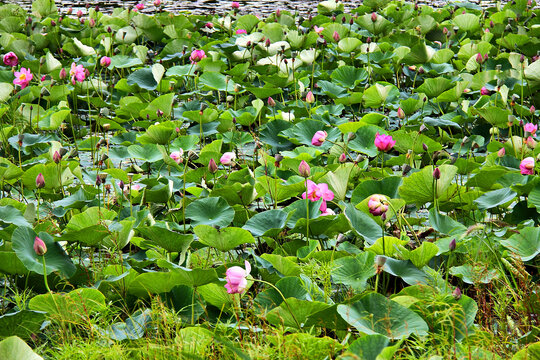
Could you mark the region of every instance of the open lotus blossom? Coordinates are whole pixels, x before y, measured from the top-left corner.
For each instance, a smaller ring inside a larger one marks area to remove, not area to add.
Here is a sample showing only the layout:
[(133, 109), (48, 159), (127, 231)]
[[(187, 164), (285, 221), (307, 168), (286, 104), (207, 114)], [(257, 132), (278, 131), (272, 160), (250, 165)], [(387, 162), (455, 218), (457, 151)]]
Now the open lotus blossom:
[(229, 165), (233, 165), (232, 164), (236, 158), (236, 156), (234, 152), (225, 152), (220, 159), (221, 164), (229, 166)]
[(175, 151), (171, 152), (170, 157), (172, 159), (178, 164), (182, 163), (183, 159), (183, 153), (184, 153), (183, 149), (178, 150), (180, 151)]
[(244, 29), (237, 29), (236, 32), (237, 35), (242, 34), (247, 34), (247, 31)]
[(38, 256), (43, 256), (47, 251), (47, 247), (43, 240), (37, 236), (36, 236), (34, 241), (33, 248), (35, 252)]
[(528, 123), (524, 125), (524, 131), (529, 133), (533, 135), (534, 135), (538, 128), (538, 126), (531, 123)]
[(526, 175), (533, 175), (534, 173), (535, 162), (533, 157), (528, 157), (524, 159), (523, 159), (520, 164), (520, 170), (521, 174)]
[(104, 56), (100, 59), (100, 65), (103, 67), (107, 67), (111, 64), (111, 60), (110, 57)]
[(13, 67), (18, 65), (18, 59), (17, 55), (13, 52), (7, 52), (3, 57), (3, 61), (6, 66), (11, 66)]
[(386, 152), (392, 149), (396, 142), (392, 137), (391, 135), (379, 134), (377, 131), (376, 136), (374, 142), (375, 145), (379, 151)]
[(190, 56), (190, 59), (192, 64), (197, 63), (203, 59), (207, 57), (204, 51), (205, 50), (193, 50)]
[(320, 146), (325, 142), (328, 135), (326, 131), (317, 131), (312, 138), (312, 145), (316, 146)]
[(238, 266), (234, 266), (227, 269), (226, 274), (226, 283), (225, 287), (229, 294), (239, 294), (244, 292), (248, 284), (247, 279), (251, 271), (251, 266), (247, 260), (245, 262), (245, 269)]
[(324, 27), (319, 27), (316, 25), (314, 26), (314, 30), (317, 34), (321, 34), (324, 29)]
[(33, 76), (30, 70), (23, 67), (20, 71), (16, 71), (14, 74), (15, 76), (15, 80), (14, 78), (13, 83), (16, 85), (20, 85), (23, 90), (29, 83), (32, 80)]
[(84, 67), (81, 65), (77, 65), (73, 62), (71, 66), (70, 72), (71, 80), (72, 84), (74, 85), (76, 81), (78, 82), (82, 82), (84, 81), (86, 77), (86, 73)]
[(306, 196), (310, 201), (317, 201), (322, 198), (323, 202), (321, 203), (320, 210), (324, 213), (327, 209), (327, 201), (330, 201), (334, 199), (334, 193), (328, 189), (328, 185), (325, 183), (317, 184), (310, 180), (307, 180), (307, 191), (302, 194), (302, 198), (306, 200)]
[(380, 216), (384, 214), (388, 209), (388, 203), (387, 199), (384, 195), (376, 194), (371, 196), (368, 202), (368, 208), (370, 213), (375, 216)]

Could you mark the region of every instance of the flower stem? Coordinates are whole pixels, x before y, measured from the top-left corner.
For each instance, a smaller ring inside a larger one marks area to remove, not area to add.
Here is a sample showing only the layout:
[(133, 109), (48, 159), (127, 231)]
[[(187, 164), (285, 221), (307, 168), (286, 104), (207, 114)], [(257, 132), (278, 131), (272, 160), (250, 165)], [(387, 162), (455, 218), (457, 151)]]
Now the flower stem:
[(254, 281), (260, 282), (266, 284), (270, 286), (279, 293), (287, 307), (299, 330), (301, 328), (300, 324), (294, 315), (289, 304), (285, 298), (282, 292), (273, 284), (269, 282), (263, 280), (255, 279), (251, 279)]
[(308, 192), (308, 188), (307, 177), (305, 181), (306, 187), (306, 227), (306, 241), (310, 240), (309, 239), (309, 203)]

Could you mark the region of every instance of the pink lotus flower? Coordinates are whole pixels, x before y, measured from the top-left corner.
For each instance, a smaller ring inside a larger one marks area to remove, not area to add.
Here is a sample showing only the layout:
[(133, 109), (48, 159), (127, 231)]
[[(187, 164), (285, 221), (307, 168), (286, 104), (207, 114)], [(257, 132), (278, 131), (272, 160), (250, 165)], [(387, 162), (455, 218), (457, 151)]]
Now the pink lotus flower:
[(521, 174), (526, 175), (533, 175), (534, 173), (535, 162), (533, 157), (528, 157), (524, 159), (523, 159), (520, 164), (520, 170)]
[(529, 133), (533, 135), (534, 135), (538, 128), (538, 126), (531, 123), (528, 123), (524, 125), (524, 131)]
[(90, 18), (89, 22), (89, 26), (93, 28), (94, 26), (95, 28), (96, 22), (94, 18)]
[(139, 3), (135, 5), (135, 6), (137, 10), (143, 10), (144, 8), (145, 7), (143, 3)]
[(236, 156), (234, 152), (225, 152), (220, 159), (221, 164), (228, 166), (231, 165), (236, 158)]
[(18, 59), (17, 55), (13, 52), (9, 52), (3, 56), (3, 61), (6, 66), (11, 66), (13, 67), (18, 65)]
[(72, 84), (75, 85), (75, 81), (82, 82), (85, 80), (86, 76), (85, 70), (83, 66), (81, 65), (77, 65), (73, 62), (71, 66), (70, 72), (71, 80)]
[(327, 209), (327, 205), (326, 201), (330, 201), (334, 199), (334, 193), (328, 189), (328, 185), (325, 183), (317, 184), (310, 180), (307, 180), (307, 192), (302, 193), (302, 198), (306, 200), (306, 196), (310, 201), (317, 201), (322, 198), (323, 202), (321, 203), (320, 210), (324, 213)]
[(153, 4), (157, 7), (161, 5), (161, 0), (154, 0)]
[(213, 23), (211, 22), (207, 22), (205, 25), (205, 27), (210, 29), (214, 27)]
[(20, 71), (16, 71), (14, 74), (15, 76), (15, 80), (14, 78), (13, 83), (16, 85), (20, 85), (23, 90), (29, 83), (32, 80), (33, 76), (30, 70), (23, 67)]
[(205, 50), (193, 50), (190, 56), (191, 63), (193, 64), (197, 63), (203, 59), (207, 57), (204, 51)]
[(316, 146), (320, 146), (325, 142), (328, 135), (326, 131), (317, 131), (312, 138), (312, 145)]
[(384, 195), (374, 194), (376, 195), (372, 195), (368, 202), (368, 204), (369, 212), (374, 216), (380, 216), (384, 214), (388, 210), (387, 199)]
[(248, 261), (246, 259), (245, 264), (245, 269), (238, 266), (234, 266), (226, 270), (226, 283), (225, 287), (229, 294), (239, 294), (244, 292), (246, 288), (248, 283), (247, 278), (251, 271), (251, 267)]
[(178, 164), (182, 163), (183, 159), (183, 153), (184, 153), (183, 149), (181, 149), (178, 151), (171, 152), (170, 157), (172, 159)]
[(481, 95), (490, 95), (490, 91), (485, 87), (482, 87), (480, 91)]
[(47, 251), (47, 247), (43, 240), (40, 238), (36, 236), (34, 241), (33, 248), (35, 252), (38, 256), (43, 256)]
[(247, 34), (247, 31), (244, 29), (240, 29), (236, 30), (236, 33), (237, 35), (242, 34)]
[(317, 34), (321, 34), (324, 29), (324, 27), (319, 27), (316, 25), (314, 26), (314, 30)]
[(531, 114), (534, 114), (536, 109), (535, 110), (535, 106), (533, 105), (531, 105), (530, 109), (529, 109)]
[(233, 3), (232, 1), (231, 7), (234, 9), (239, 9), (240, 5), (238, 2), (234, 1)]
[(342, 153), (339, 157), (339, 161), (340, 163), (344, 163), (347, 159), (347, 157), (345, 153)]
[(78, 10), (77, 13), (77, 17), (80, 18), (84, 15), (83, 14), (82, 10)]
[(100, 64), (102, 67), (106, 67), (110, 66), (111, 62), (111, 61), (110, 57), (104, 56), (100, 59)]
[(393, 136), (389, 135), (379, 134), (377, 131), (376, 136), (374, 142), (375, 145), (379, 151), (386, 152), (392, 149), (396, 142), (392, 137)]
[(332, 209), (328, 208), (324, 211), (320, 213), (322, 214), (319, 215), (324, 216), (335, 215), (335, 213)]

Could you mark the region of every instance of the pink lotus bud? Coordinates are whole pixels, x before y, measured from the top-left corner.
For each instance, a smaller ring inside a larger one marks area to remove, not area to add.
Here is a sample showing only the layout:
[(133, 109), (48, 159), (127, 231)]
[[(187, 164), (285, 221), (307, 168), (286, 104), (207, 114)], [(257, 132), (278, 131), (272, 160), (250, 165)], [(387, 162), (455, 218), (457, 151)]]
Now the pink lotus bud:
[(484, 55), (484, 59), (483, 60), (484, 62), (488, 60), (488, 53), (487, 53), (485, 54)]
[(183, 149), (179, 148), (181, 149), (178, 151), (171, 152), (170, 157), (172, 159), (178, 164), (182, 163), (183, 161), (183, 153), (184, 153)]
[(55, 151), (52, 158), (53, 158), (53, 161), (57, 164), (59, 164), (62, 158), (62, 157), (58, 151)]
[(235, 1), (236, 2), (232, 2), (231, 7), (234, 9), (238, 9), (240, 8), (240, 4), (239, 3)]
[(316, 146), (320, 146), (325, 142), (328, 135), (326, 131), (317, 131), (312, 138), (312, 145)]
[(454, 251), (456, 247), (456, 239), (452, 239), (450, 243), (449, 244), (449, 249), (450, 251)]
[(397, 115), (399, 119), (403, 119), (405, 118), (405, 114), (401, 107), (398, 107), (397, 114)]
[(371, 17), (372, 22), (376, 22), (378, 17), (376, 13), (374, 12), (372, 12)]
[(67, 11), (68, 16), (69, 15), (72, 14), (73, 8), (71, 7), (69, 7)]
[(36, 236), (34, 241), (33, 248), (35, 252), (38, 256), (43, 256), (47, 251), (47, 247), (43, 240), (40, 238)]
[(110, 57), (104, 56), (100, 59), (100, 65), (103, 67), (109, 67), (111, 63), (111, 61)]
[(218, 167), (214, 159), (212, 158), (211, 158), (208, 165), (208, 171), (213, 174), (218, 171)]
[(77, 13), (77, 17), (80, 18), (83, 16), (83, 12), (80, 10), (78, 10)]
[(205, 50), (193, 50), (190, 56), (190, 59), (192, 64), (197, 63), (203, 59), (207, 57), (204, 51)]
[(153, 4), (154, 4), (155, 7), (159, 7), (161, 4), (161, 0), (154, 0)]
[(384, 195), (376, 194), (371, 196), (368, 202), (368, 208), (370, 213), (374, 216), (380, 216), (384, 214), (388, 210), (387, 199)]
[(436, 167), (433, 172), (433, 176), (435, 180), (439, 180), (441, 176), (441, 172), (439, 168), (437, 167)]
[(273, 107), (276, 105), (276, 104), (273, 98), (271, 97), (269, 97), (267, 101), (268, 105), (268, 106)]
[(240, 29), (236, 30), (236, 33), (237, 35), (242, 34), (247, 34), (247, 31), (244, 29)]
[(538, 128), (538, 126), (531, 123), (528, 123), (524, 125), (524, 131), (530, 134), (534, 135)]
[(455, 287), (457, 288), (452, 292), (452, 296), (453, 296), (455, 300), (459, 300), (462, 296), (462, 293), (459, 287)]
[(3, 57), (3, 61), (6, 66), (10, 66), (13, 67), (18, 65), (18, 59), (17, 55), (13, 52), (7, 52)]
[(270, 46), (271, 42), (271, 41), (268, 37), (265, 41), (265, 46), (268, 47)]
[(335, 42), (339, 42), (340, 38), (339, 33), (336, 31), (335, 30), (332, 37)]
[(392, 149), (396, 142), (392, 137), (393, 136), (389, 135), (379, 134), (377, 131), (376, 136), (374, 142), (375, 145), (379, 151), (386, 152)]
[(485, 87), (482, 87), (480, 92), (482, 96), (483, 95), (490, 95), (490, 91)]
[(37, 188), (41, 188), (45, 187), (45, 182), (44, 177), (42, 173), (39, 173), (36, 178), (36, 186)]
[(526, 175), (533, 175), (534, 173), (535, 162), (533, 157), (528, 157), (524, 159), (523, 159), (520, 164), (520, 170), (521, 174)]
[(145, 7), (143, 3), (139, 3), (135, 5), (135, 6), (137, 10), (143, 10), (144, 8)]
[(66, 78), (67, 77), (67, 73), (65, 69), (66, 68), (62, 68), (60, 71), (59, 76), (60, 79), (62, 80)]
[(529, 109), (531, 114), (534, 114), (535, 112), (535, 106), (533, 105), (531, 105), (530, 109)]
[(306, 161), (304, 160), (302, 160), (299, 166), (298, 171), (300, 175), (306, 178), (310, 176), (310, 167)]
[(220, 159), (221, 164), (228, 166), (233, 164), (233, 163), (236, 158), (236, 156), (234, 152), (225, 152)]
[(214, 27), (213, 23), (209, 22), (208, 21), (205, 25), (206, 28), (210, 28), (210, 29)]
[(90, 18), (89, 22), (89, 26), (91, 27), (95, 27), (96, 22), (94, 18)]
[(280, 17), (281, 16), (281, 12), (280, 9), (277, 9), (276, 12), (276, 17)]
[(313, 91), (309, 91), (306, 95), (306, 102), (311, 104), (315, 102), (315, 98), (312, 92)]
[(237, 266), (234, 266), (226, 270), (226, 283), (225, 287), (229, 294), (240, 294), (244, 292), (248, 284), (247, 279), (251, 271), (251, 267), (248, 261), (246, 259), (245, 264), (245, 269)]
[(503, 147), (500, 149), (499, 149), (497, 153), (498, 157), (503, 157), (505, 154), (505, 148)]
[(526, 140), (526, 143), (528, 147), (534, 150), (536, 148), (537, 144), (537, 142), (530, 136), (528, 136)]
[(448, 28), (444, 27), (443, 30), (443, 34), (446, 35), (447, 35), (449, 31)]
[(494, 26), (494, 25), (493, 21), (490, 21), (490, 27), (493, 28)]
[(339, 162), (342, 163), (344, 163), (347, 159), (346, 154), (344, 153), (342, 153), (339, 158)]
[(481, 53), (477, 53), (476, 58), (477, 63), (482, 64), (484, 59)]

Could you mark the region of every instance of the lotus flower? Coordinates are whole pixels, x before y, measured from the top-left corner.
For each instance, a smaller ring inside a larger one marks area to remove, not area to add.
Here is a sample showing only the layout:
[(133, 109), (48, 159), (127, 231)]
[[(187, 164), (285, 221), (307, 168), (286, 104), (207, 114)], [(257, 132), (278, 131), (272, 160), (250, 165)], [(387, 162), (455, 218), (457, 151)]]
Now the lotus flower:
[(242, 34), (247, 34), (247, 31), (244, 29), (240, 29), (236, 30), (236, 33), (237, 35)]
[(325, 142), (328, 135), (326, 131), (317, 131), (312, 138), (312, 145), (316, 146), (320, 146)]
[(16, 71), (14, 74), (15, 76), (15, 80), (14, 78), (13, 83), (16, 85), (20, 85), (23, 90), (29, 83), (32, 80), (33, 76), (30, 70), (23, 67), (20, 71)]
[(482, 96), (483, 95), (490, 95), (490, 91), (485, 87), (482, 87), (480, 92)]
[(335, 42), (339, 42), (340, 38), (340, 36), (338, 32), (336, 31), (335, 30), (332, 37)]
[(226, 270), (226, 283), (225, 287), (229, 294), (239, 294), (244, 292), (247, 286), (247, 277), (251, 271), (251, 267), (248, 261), (246, 259), (245, 264), (245, 269), (238, 266), (234, 266)]
[(376, 136), (374, 142), (375, 145), (379, 151), (386, 152), (392, 149), (396, 142), (392, 137), (393, 136), (389, 135), (379, 134), (377, 131)]
[(399, 119), (403, 119), (405, 118), (405, 114), (402, 108), (398, 106), (397, 115)]
[(143, 3), (139, 3), (135, 5), (135, 6), (137, 10), (143, 10), (144, 8), (145, 7)]
[(18, 59), (17, 55), (13, 52), (9, 52), (3, 56), (3, 61), (6, 66), (11, 66), (13, 67), (18, 65)]
[(77, 65), (73, 62), (71, 66), (70, 72), (71, 80), (72, 84), (74, 85), (76, 81), (78, 82), (82, 82), (84, 81), (86, 77), (86, 73), (84, 67), (81, 65)]
[(184, 153), (183, 149), (178, 150), (180, 151), (175, 151), (171, 152), (170, 157), (172, 159), (178, 164), (182, 163), (183, 161), (183, 153)]
[(302, 194), (302, 198), (305, 199), (307, 198), (312, 201), (317, 201), (322, 198), (323, 202), (321, 203), (320, 210), (325, 213), (327, 206), (326, 201), (330, 201), (334, 199), (334, 193), (328, 189), (328, 185), (325, 183), (317, 184), (310, 180), (307, 180), (307, 191)]
[(43, 256), (47, 251), (47, 247), (43, 240), (40, 238), (36, 236), (34, 241), (33, 248), (35, 252), (38, 256)]
[(520, 170), (521, 174), (526, 175), (532, 175), (534, 174), (534, 170), (535, 164), (534, 158), (530, 157), (526, 157), (528, 158), (523, 159), (520, 164)]
[(230, 165), (231, 165), (236, 158), (236, 156), (234, 152), (225, 152), (220, 159), (221, 164), (229, 166)]
[(204, 51), (205, 50), (193, 50), (190, 56), (190, 59), (192, 64), (197, 63), (203, 59), (207, 57)]
[(388, 210), (387, 199), (384, 195), (374, 194), (376, 195), (372, 195), (368, 202), (368, 208), (370, 213), (375, 216), (380, 216), (384, 214)]
[(528, 123), (524, 125), (524, 131), (529, 133), (533, 135), (534, 135), (538, 128), (538, 126), (531, 123)]
[(240, 8), (240, 4), (238, 2), (234, 1), (233, 3), (232, 1), (231, 7), (234, 9), (238, 9)]
[(314, 30), (317, 34), (321, 34), (324, 29), (324, 27), (319, 27), (316, 25), (314, 26)]
[(154, 0), (153, 4), (157, 7), (161, 5), (161, 0)]

